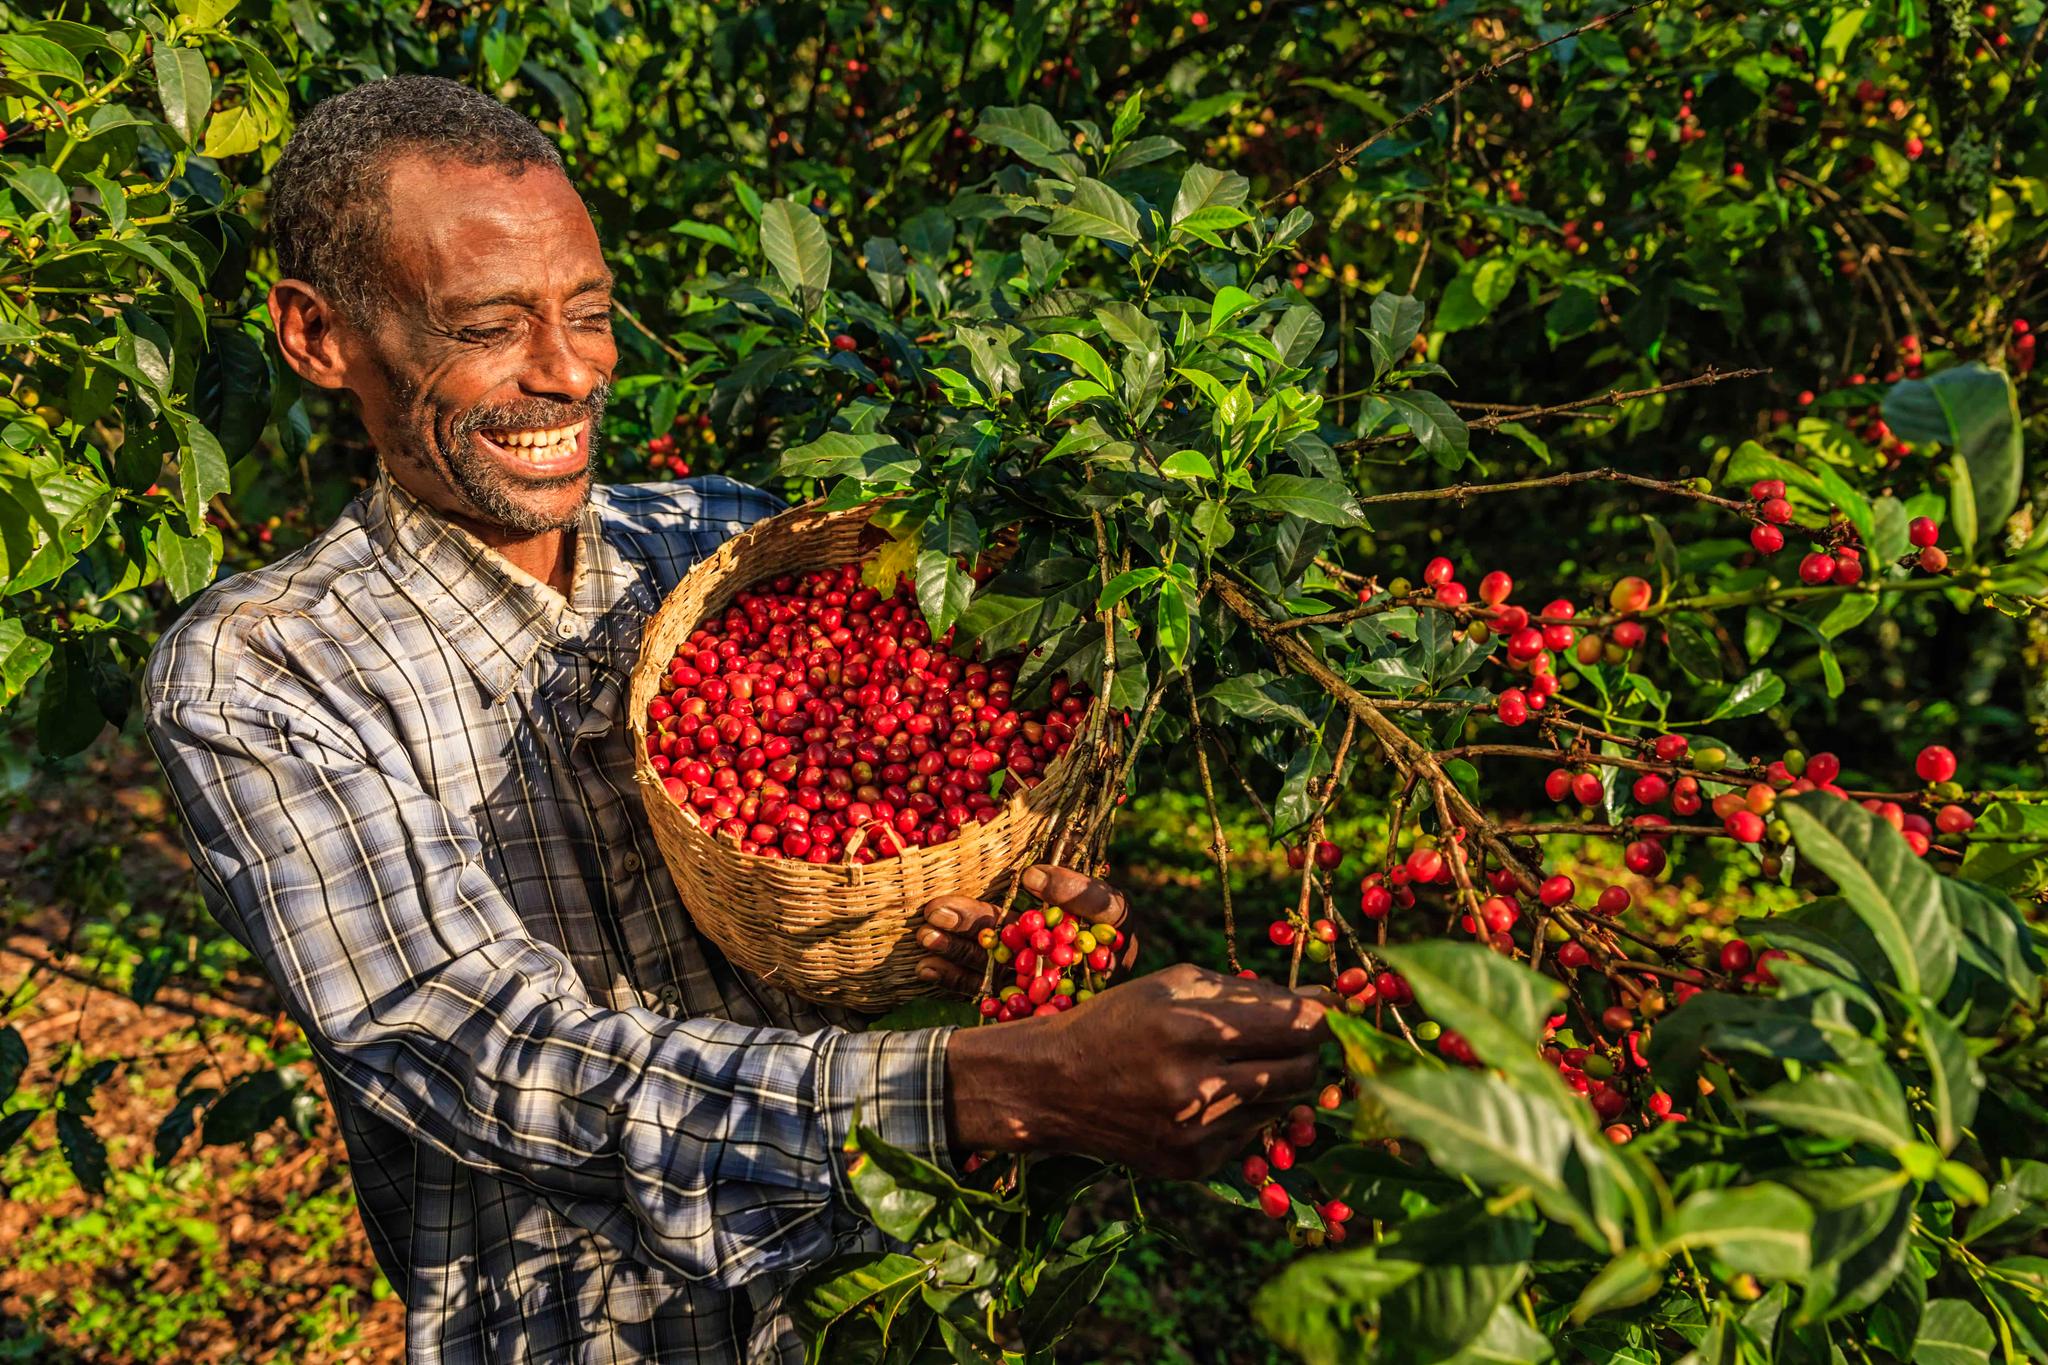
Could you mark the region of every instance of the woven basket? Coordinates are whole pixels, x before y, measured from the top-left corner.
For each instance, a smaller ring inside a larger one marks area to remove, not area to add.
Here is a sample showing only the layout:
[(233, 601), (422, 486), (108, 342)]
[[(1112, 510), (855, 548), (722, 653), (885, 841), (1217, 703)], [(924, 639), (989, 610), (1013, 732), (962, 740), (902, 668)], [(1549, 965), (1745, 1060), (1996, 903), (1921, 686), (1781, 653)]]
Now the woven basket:
[(869, 525), (870, 507), (825, 512), (812, 503), (753, 525), (691, 568), (646, 625), (630, 689), (630, 714), (639, 783), (655, 838), (692, 920), (735, 965), (785, 990), (817, 1002), (877, 1011), (934, 990), (914, 974), (923, 951), (913, 937), (924, 902), (949, 893), (994, 900), (1044, 841), (1064, 794), (1081, 770), (1078, 741), (1051, 766), (1039, 786), (1018, 792), (992, 822), (966, 827), (953, 841), (865, 864), (817, 864), (741, 853), (733, 841), (707, 833), (668, 796), (646, 752), (646, 709), (678, 646), (700, 623), (724, 609), (744, 588), (777, 575), (835, 567), (867, 556), (887, 536)]

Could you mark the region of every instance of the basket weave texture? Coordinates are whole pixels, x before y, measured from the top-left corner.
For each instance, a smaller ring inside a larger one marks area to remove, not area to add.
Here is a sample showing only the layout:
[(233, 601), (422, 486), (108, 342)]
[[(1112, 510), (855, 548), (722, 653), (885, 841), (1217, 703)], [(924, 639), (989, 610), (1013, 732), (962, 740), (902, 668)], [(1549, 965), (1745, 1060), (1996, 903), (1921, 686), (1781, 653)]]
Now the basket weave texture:
[(631, 683), (629, 704), (639, 783), (654, 836), (693, 922), (739, 968), (806, 999), (863, 1010), (882, 1010), (934, 990), (914, 974), (923, 951), (913, 937), (924, 902), (947, 893), (993, 900), (1043, 841), (1078, 769), (1079, 741), (1053, 764), (1038, 787), (1018, 791), (993, 821), (964, 828), (953, 841), (866, 863), (820, 864), (743, 854), (733, 840), (707, 833), (669, 797), (646, 752), (647, 709), (678, 647), (697, 626), (723, 610), (743, 589), (779, 575), (831, 568), (863, 558), (887, 536), (869, 525), (871, 506), (831, 512), (809, 503), (755, 524), (691, 568), (646, 625)]

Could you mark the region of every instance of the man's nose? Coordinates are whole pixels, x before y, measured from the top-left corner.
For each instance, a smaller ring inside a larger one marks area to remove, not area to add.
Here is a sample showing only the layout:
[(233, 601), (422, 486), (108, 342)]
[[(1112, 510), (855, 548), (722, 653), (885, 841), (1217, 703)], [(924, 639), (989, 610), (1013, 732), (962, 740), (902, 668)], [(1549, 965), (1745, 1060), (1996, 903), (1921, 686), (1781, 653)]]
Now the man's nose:
[(617, 355), (608, 330), (594, 332), (559, 321), (534, 328), (523, 386), (534, 395), (579, 403), (607, 380)]

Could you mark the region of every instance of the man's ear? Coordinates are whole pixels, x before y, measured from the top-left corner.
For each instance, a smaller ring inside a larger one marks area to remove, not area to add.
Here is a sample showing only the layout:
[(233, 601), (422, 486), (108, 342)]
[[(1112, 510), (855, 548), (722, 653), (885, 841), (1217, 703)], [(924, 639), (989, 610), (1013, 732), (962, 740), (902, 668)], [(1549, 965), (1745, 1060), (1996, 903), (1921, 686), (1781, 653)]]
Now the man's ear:
[(305, 381), (323, 389), (347, 388), (350, 366), (343, 353), (341, 332), (344, 326), (332, 304), (314, 287), (302, 281), (287, 278), (276, 283), (269, 292), (268, 305), (279, 349), (287, 363)]

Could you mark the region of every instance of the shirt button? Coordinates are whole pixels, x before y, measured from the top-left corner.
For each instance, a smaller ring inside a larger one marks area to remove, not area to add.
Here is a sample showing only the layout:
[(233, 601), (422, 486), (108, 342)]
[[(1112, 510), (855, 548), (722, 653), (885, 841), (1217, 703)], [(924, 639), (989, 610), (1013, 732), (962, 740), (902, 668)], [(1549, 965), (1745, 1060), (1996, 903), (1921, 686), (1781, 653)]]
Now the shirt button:
[(655, 994), (658, 1003), (664, 1008), (673, 1009), (679, 1006), (682, 998), (680, 989), (674, 983), (668, 983), (658, 988)]
[(642, 865), (642, 861), (638, 854), (629, 852), (625, 856), (622, 862), (625, 872), (632, 873), (639, 871)]

